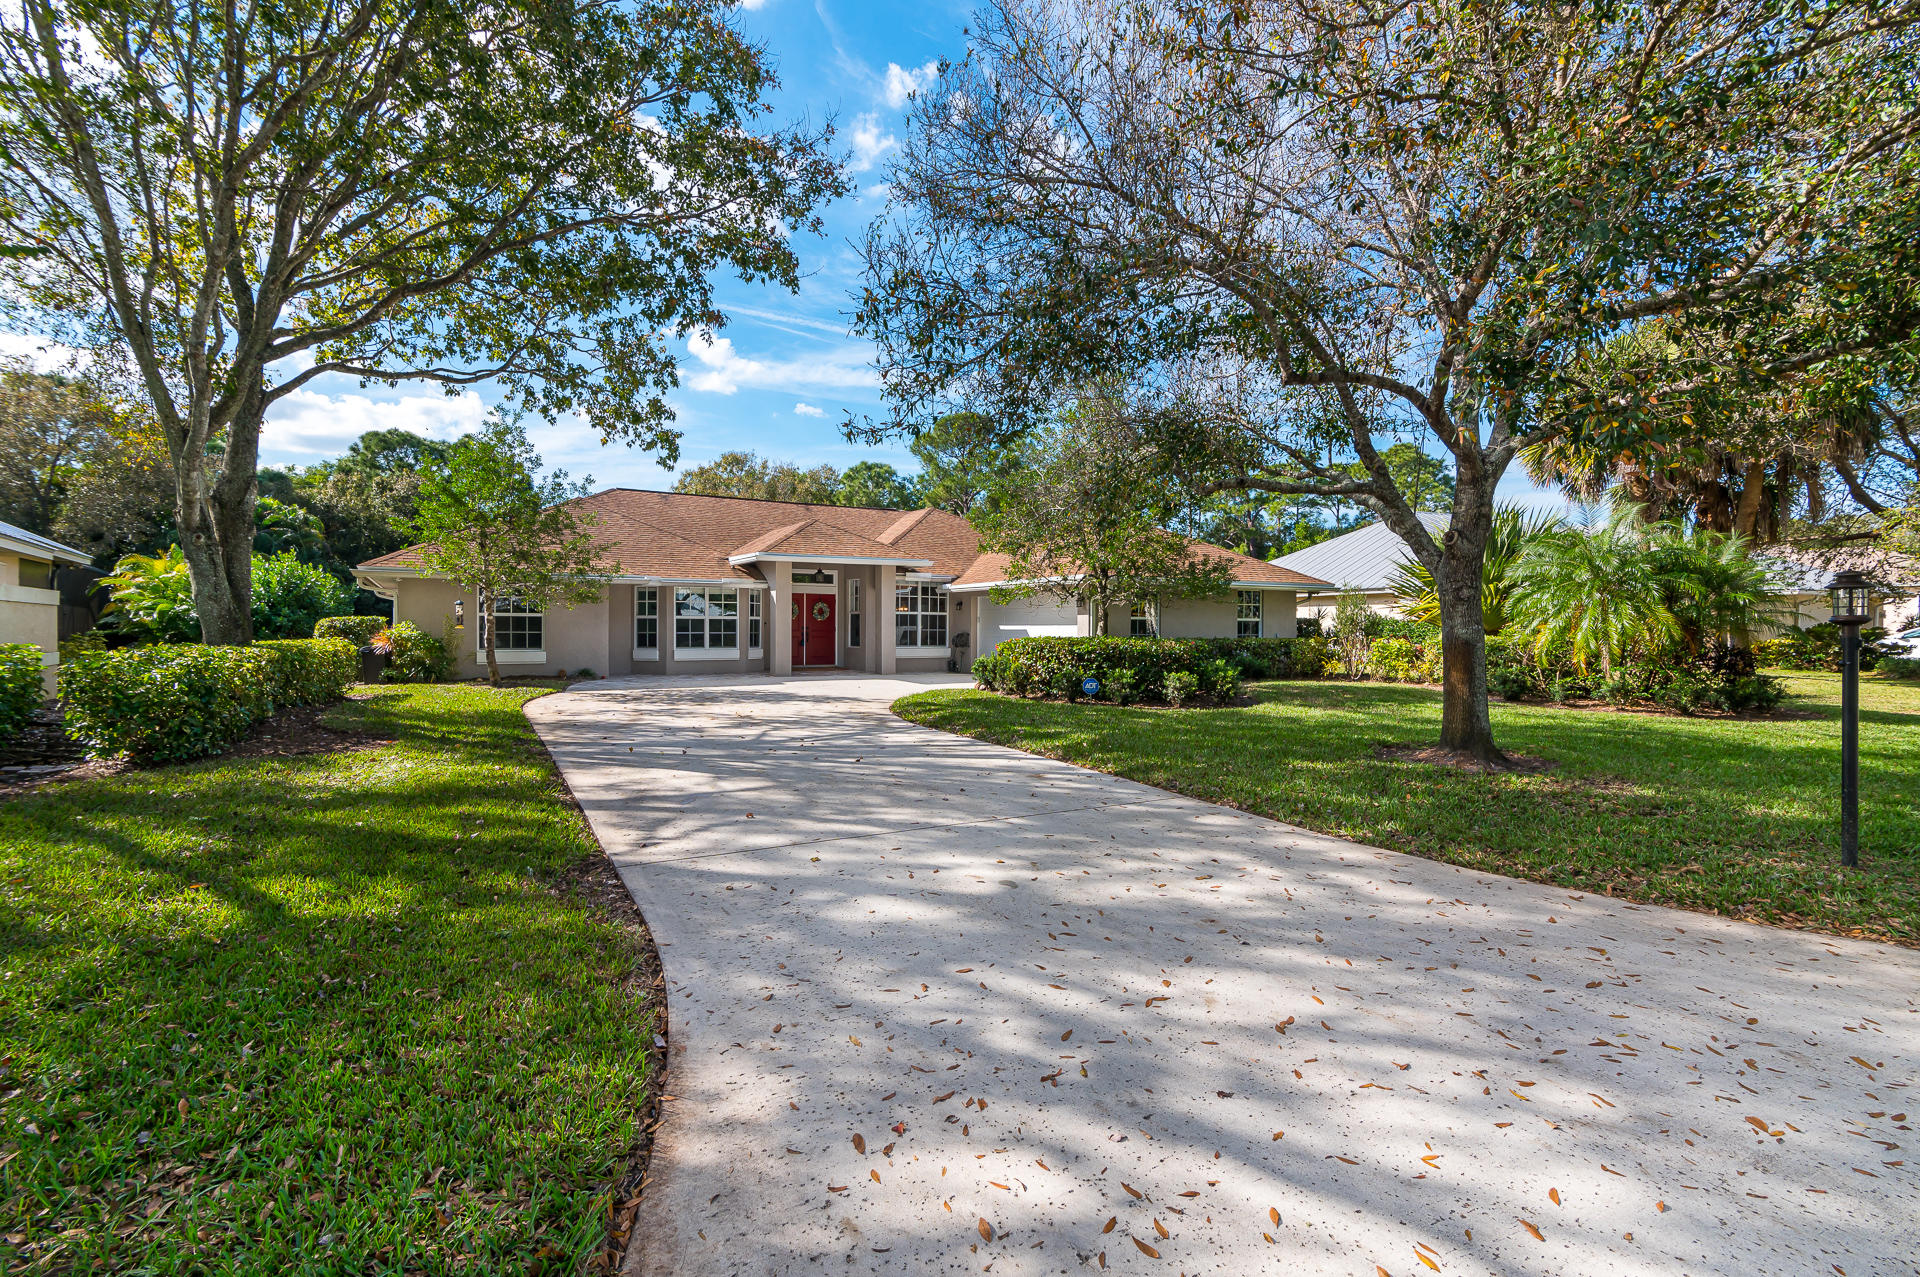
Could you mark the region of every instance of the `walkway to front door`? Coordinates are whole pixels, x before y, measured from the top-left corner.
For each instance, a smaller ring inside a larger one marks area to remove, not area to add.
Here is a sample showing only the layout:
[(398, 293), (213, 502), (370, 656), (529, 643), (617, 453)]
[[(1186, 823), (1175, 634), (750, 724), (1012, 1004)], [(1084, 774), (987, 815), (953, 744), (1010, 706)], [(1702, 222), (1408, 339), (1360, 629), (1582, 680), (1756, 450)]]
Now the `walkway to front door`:
[(792, 638), (793, 664), (796, 668), (807, 667), (832, 666), (837, 663), (836, 636), (835, 595), (831, 593), (797, 593), (792, 604)]

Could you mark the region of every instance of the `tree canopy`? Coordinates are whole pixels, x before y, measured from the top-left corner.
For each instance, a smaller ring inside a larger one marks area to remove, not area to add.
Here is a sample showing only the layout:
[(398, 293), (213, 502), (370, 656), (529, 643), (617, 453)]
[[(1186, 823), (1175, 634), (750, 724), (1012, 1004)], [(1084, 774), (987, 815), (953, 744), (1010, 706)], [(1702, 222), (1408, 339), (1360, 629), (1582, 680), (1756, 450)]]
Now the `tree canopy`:
[(476, 610), (490, 683), (500, 681), (491, 609), (510, 598), (543, 613), (555, 604), (584, 604), (600, 599), (605, 587), (592, 577), (618, 571), (618, 564), (605, 559), (594, 535), (592, 518), (579, 515), (567, 502), (585, 495), (590, 480), (572, 484), (562, 470), (540, 477), (541, 462), (518, 423), (497, 415), (484, 430), (454, 442), (441, 461), (429, 462), (423, 473), (413, 534), (426, 544), (421, 553), (425, 569), (476, 589)]
[(768, 127), (773, 73), (723, 0), (477, 4), (472, 0), (303, 0), (237, 7), (28, 0), (0, 28), (0, 238), (29, 251), (0, 259), (0, 279), (18, 322), (128, 365), (170, 447), (178, 529), (208, 641), (246, 641), (254, 480), (261, 418), (273, 403), (331, 373), (379, 382), (504, 380), (509, 402), (549, 416), (576, 412), (603, 435), (674, 456), (672, 338), (723, 322), (709, 286), (715, 271), (795, 287), (794, 234), (818, 229), (818, 207), (845, 185), (823, 129)]
[[(1181, 5), (1081, 6), (1049, 0), (998, 0), (973, 25), (971, 49), (914, 102), (887, 212), (871, 228), (857, 327), (878, 342), (891, 415), (867, 428), (882, 437), (962, 405), (1011, 425), (1044, 418), (1090, 374), (1125, 377), (1161, 396), (1187, 442), (1189, 472), (1219, 488), (1352, 499), (1387, 522), (1436, 579), (1446, 668), (1442, 744), (1496, 762), (1486, 703), (1481, 578), (1497, 483), (1522, 447), (1568, 434), (1604, 446), (1685, 429), (1660, 404), (1705, 385), (1753, 385), (1904, 343), (1920, 321), (1913, 256), (1920, 215), (1913, 136), (1920, 127), (1920, 2), (1685, 0), (1659, 5), (1371, 4), (1361, 0), (1287, 0), (1197, 14)], [(1593, 379), (1585, 357), (1624, 327), (1656, 316), (1711, 336), (1625, 378)], [(1380, 444), (1419, 438), (1446, 460), (1455, 483), (1444, 538), (1425, 530)]]

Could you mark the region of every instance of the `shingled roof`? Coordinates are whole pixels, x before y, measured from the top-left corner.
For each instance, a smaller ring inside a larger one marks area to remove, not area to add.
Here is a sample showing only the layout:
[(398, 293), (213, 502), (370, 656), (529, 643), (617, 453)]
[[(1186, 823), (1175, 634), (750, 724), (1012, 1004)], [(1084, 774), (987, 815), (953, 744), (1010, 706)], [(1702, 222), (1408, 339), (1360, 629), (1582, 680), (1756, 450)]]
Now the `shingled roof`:
[[(620, 577), (677, 581), (759, 580), (750, 563), (757, 556), (877, 561), (909, 566), (932, 576), (954, 578), (955, 585), (989, 585), (1004, 579), (1005, 556), (982, 553), (977, 533), (965, 518), (945, 509), (895, 510), (615, 488), (569, 502), (581, 515), (592, 514), (605, 561), (617, 565)], [(1230, 558), (1237, 583), (1323, 586), (1327, 583), (1223, 548), (1195, 542), (1196, 553)], [(422, 572), (424, 546), (413, 546), (360, 563), (359, 569), (375, 575)]]

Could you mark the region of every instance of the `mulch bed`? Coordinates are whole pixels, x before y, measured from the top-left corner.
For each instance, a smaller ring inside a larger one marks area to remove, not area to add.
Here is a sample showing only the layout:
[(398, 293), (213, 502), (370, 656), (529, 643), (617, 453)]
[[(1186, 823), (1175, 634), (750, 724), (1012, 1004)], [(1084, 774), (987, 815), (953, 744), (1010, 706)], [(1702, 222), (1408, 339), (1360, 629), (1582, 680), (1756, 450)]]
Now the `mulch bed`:
[(1551, 760), (1518, 753), (1506, 753), (1503, 761), (1489, 764), (1461, 752), (1434, 745), (1376, 743), (1373, 751), (1376, 758), (1386, 761), (1414, 763), (1445, 767), (1460, 771), (1487, 774), (1546, 774), (1558, 769), (1559, 764)]
[[(140, 764), (126, 758), (85, 759), (82, 746), (65, 735), (57, 710), (47, 710), (0, 752), (0, 800), (37, 790), (46, 784), (101, 777), (180, 764)], [(375, 749), (392, 743), (391, 739), (364, 732), (331, 728), (321, 723), (330, 706), (291, 708), (266, 719), (217, 758), (286, 757)]]

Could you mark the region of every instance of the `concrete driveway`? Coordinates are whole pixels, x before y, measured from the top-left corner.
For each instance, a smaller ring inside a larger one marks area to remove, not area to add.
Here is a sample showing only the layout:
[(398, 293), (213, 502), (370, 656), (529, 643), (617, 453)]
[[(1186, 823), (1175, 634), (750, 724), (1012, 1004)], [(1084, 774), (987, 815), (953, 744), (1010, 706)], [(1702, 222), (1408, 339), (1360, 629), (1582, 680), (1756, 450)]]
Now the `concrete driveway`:
[(1356, 845), (1029, 755), (911, 726), (886, 713), (893, 697), (951, 678), (848, 676), (740, 681), (614, 680), (533, 702), (528, 711), (652, 926), (670, 987), (670, 1091), (628, 1269), (643, 1274), (1063, 1272), (1356, 1274), (1905, 1273), (1919, 1272), (1920, 955), (1549, 889)]

